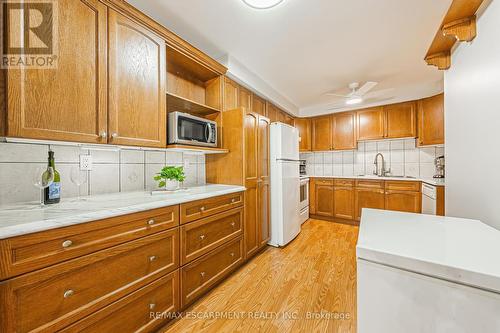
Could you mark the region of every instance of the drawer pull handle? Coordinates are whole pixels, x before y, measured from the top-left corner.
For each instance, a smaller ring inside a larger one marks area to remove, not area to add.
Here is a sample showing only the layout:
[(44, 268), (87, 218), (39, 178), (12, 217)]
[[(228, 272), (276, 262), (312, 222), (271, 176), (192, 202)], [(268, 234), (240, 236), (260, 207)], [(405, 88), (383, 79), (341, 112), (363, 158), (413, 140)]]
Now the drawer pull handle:
[(200, 275), (203, 279), (205, 275), (205, 272), (201, 272)]
[(234, 257), (235, 255), (234, 251), (233, 253), (232, 251), (230, 254), (231, 257)]
[(154, 303), (150, 303), (149, 305), (149, 309), (152, 310), (156, 307), (156, 304)]
[(148, 222), (148, 225), (152, 225), (155, 224), (155, 220), (154, 219), (150, 219)]
[(155, 255), (149, 257), (149, 261), (152, 262), (156, 261), (158, 257)]
[(231, 225), (234, 229), (235, 225), (235, 222), (231, 222)]
[(73, 242), (70, 240), (66, 240), (62, 243), (62, 247), (65, 248), (67, 248), (73, 245)]
[(236, 201), (235, 197), (234, 199), (233, 197), (231, 200), (231, 203), (235, 203)]
[(66, 291), (65, 291), (63, 295), (64, 298), (68, 298), (72, 296), (73, 294), (74, 296), (74, 291), (70, 289)]
[(204, 240), (205, 236), (206, 235), (201, 235), (198, 237), (202, 240)]
[(205, 207), (203, 206), (201, 207), (200, 208), (201, 213), (202, 212), (205, 211)]

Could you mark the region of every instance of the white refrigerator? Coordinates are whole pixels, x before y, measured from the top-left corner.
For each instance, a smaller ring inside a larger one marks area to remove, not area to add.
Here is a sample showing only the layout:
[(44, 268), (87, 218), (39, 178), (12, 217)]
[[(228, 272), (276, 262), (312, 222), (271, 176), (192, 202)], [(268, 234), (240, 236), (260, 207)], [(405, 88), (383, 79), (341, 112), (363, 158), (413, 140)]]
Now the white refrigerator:
[(293, 240), (301, 232), (299, 194), (300, 190), (299, 161), (299, 134), (297, 129), (291, 126), (281, 123), (272, 123), (270, 126), (270, 139), (271, 191), (271, 237), (269, 245), (279, 247), (284, 246)]

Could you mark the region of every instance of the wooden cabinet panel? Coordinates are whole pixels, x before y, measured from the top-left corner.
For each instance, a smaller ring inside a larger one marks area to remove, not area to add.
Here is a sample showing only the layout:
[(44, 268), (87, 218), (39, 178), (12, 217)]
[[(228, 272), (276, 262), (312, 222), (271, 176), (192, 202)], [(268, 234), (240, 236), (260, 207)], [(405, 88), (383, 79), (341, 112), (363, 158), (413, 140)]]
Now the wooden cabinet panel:
[(299, 149), (301, 152), (304, 151), (311, 151), (311, 119), (309, 118), (298, 118), (296, 119), (295, 120), (295, 127), (298, 129), (300, 138)]
[(226, 77), (224, 77), (224, 106), (223, 110), (225, 111), (234, 109), (238, 108), (239, 88), (238, 84)]
[(326, 116), (324, 117), (318, 117), (312, 119), (312, 151), (326, 151), (332, 149), (332, 125), (331, 116)]
[(356, 180), (356, 184), (355, 185), (356, 187), (369, 188), (384, 189), (384, 181), (372, 180)]
[(443, 186), (437, 186), (436, 188), (437, 192), (436, 205), (436, 215), (439, 216), (445, 216), (445, 187)]
[(271, 122), (275, 122), (279, 121), (279, 117), (278, 115), (279, 111), (272, 103), (268, 102), (267, 103), (267, 116), (270, 120)]
[(386, 119), (386, 126), (385, 138), (393, 138), (416, 137), (416, 106), (415, 102), (408, 102), (404, 103), (401, 103), (384, 106), (385, 115)]
[(252, 93), (248, 90), (247, 89), (240, 86), (239, 88), (239, 92), (238, 107), (244, 108), (248, 110), (246, 111), (251, 111), (252, 109)]
[(114, 11), (110, 10), (108, 16), (109, 38), (109, 139), (112, 144), (135, 145), (158, 147), (166, 147), (166, 46), (164, 40), (144, 27)]
[(357, 148), (356, 131), (356, 125), (355, 117), (356, 117), (354, 112), (346, 112), (344, 113), (334, 114), (332, 118), (333, 130), (332, 136), (333, 140), (332, 145), (334, 150), (352, 150)]
[(115, 301), (128, 293), (157, 278), (176, 269), (179, 263), (178, 245), (178, 228), (146, 237), (53, 266), (8, 280), (0, 285), (0, 298), (10, 311), (2, 317), (1, 331), (8, 332), (28, 332), (34, 330), (44, 329), (48, 331), (56, 331), (81, 318), (94, 312), (98, 309)]
[(362, 210), (364, 208), (385, 209), (385, 192), (383, 189), (371, 188), (355, 188), (355, 219), (360, 222)]
[(259, 190), (259, 186), (257, 181), (246, 181), (245, 204), (245, 223), (244, 232), (245, 258), (252, 256), (258, 249), (260, 245), (259, 236), (259, 223), (260, 219), (259, 206), (260, 195)]
[(364, 109), (356, 112), (357, 122), (357, 133), (358, 131), (357, 140), (367, 140), (384, 138), (385, 132), (385, 120), (384, 111), (382, 107), (376, 107), (374, 108)]
[(107, 143), (107, 136), (99, 136), (107, 131), (107, 8), (101, 2), (94, 0), (83, 1), (79, 0), (59, 0), (57, 9), (60, 28), (58, 32), (58, 67), (50, 70), (37, 69), (31, 70), (8, 70), (7, 75), (7, 95), (8, 101), (7, 136), (39, 139), (86, 142), (93, 143)]
[(252, 96), (252, 111), (260, 115), (265, 117), (267, 116), (266, 105), (266, 101), (258, 96), (254, 94)]
[(194, 260), (232, 239), (241, 236), (243, 228), (243, 208), (236, 208), (236, 209), (221, 213), (214, 216), (181, 226), (180, 231), (180, 254), (181, 266)]
[(261, 116), (259, 119), (258, 140), (259, 180), (259, 186), (258, 190), (259, 194), (259, 204), (258, 208), (259, 212), (259, 236), (260, 246), (266, 246), (270, 238), (270, 163), (269, 159), (270, 153), (269, 151), (270, 147), (270, 119)]
[(61, 228), (0, 240), (0, 247), (1, 251), (8, 254), (4, 260), (0, 260), (0, 280), (17, 275), (59, 263), (63, 261), (87, 254), (106, 248), (172, 228), (179, 224), (179, 206), (172, 206), (103, 220)]
[(316, 183), (315, 186), (315, 214), (321, 216), (330, 217), (334, 217), (334, 189), (333, 185), (324, 185)]
[(385, 196), (385, 209), (390, 210), (408, 212), (417, 213), (421, 213), (421, 192), (398, 191), (392, 190), (387, 190)]
[(238, 207), (243, 205), (243, 192), (239, 192), (226, 195), (209, 198), (181, 204), (180, 209), (180, 223), (183, 224), (194, 221), (198, 219), (203, 218), (231, 209)]
[(353, 220), (355, 212), (354, 205), (355, 204), (354, 199), (354, 189), (351, 187), (339, 187), (335, 186), (334, 191), (334, 217), (337, 218), (349, 220)]
[(315, 190), (316, 184), (316, 179), (314, 178), (310, 178), (309, 185), (309, 214), (311, 215), (315, 215), (316, 213), (316, 188)]
[(291, 126), (293, 126), (295, 125), (295, 121), (293, 117), (284, 112), (282, 112), (282, 122)]
[(418, 181), (385, 181), (385, 188), (386, 190), (405, 191), (409, 191), (420, 192), (421, 190), (421, 183)]
[(418, 102), (418, 142), (419, 146), (431, 145), (444, 144), (444, 94), (440, 94), (429, 98), (423, 99)]
[(102, 332), (151, 332), (168, 322), (167, 317), (163, 315), (152, 318), (151, 313), (172, 314), (180, 309), (179, 300), (179, 271), (177, 270), (169, 274), (128, 295), (116, 302), (64, 329), (60, 332), (64, 333), (75, 332), (87, 333)]
[(243, 260), (243, 242), (241, 238), (236, 239), (218, 248), (207, 255), (181, 268), (181, 307), (184, 308), (195, 300), (200, 296), (207, 291), (225, 276), (239, 265)]

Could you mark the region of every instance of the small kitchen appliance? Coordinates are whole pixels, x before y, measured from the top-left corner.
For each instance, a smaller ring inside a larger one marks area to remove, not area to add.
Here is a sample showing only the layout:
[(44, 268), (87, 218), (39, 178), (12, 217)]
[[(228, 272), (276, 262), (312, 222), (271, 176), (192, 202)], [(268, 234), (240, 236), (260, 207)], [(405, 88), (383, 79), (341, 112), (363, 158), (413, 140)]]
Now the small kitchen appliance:
[(445, 178), (445, 158), (444, 156), (440, 156), (436, 158), (435, 158), (434, 162), (435, 166), (435, 173), (434, 178)]

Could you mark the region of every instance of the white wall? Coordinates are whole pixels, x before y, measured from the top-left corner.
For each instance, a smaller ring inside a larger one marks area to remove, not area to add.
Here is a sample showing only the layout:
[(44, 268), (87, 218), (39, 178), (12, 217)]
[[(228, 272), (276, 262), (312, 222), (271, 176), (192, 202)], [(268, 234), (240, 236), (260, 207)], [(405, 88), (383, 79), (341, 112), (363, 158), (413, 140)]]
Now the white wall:
[(446, 215), (478, 219), (500, 230), (500, 151), (499, 147), (500, 137), (500, 0), (493, 0), (478, 21), (478, 37), (470, 44), (460, 45), (452, 56), (452, 68), (445, 73), (445, 96), (446, 168)]

